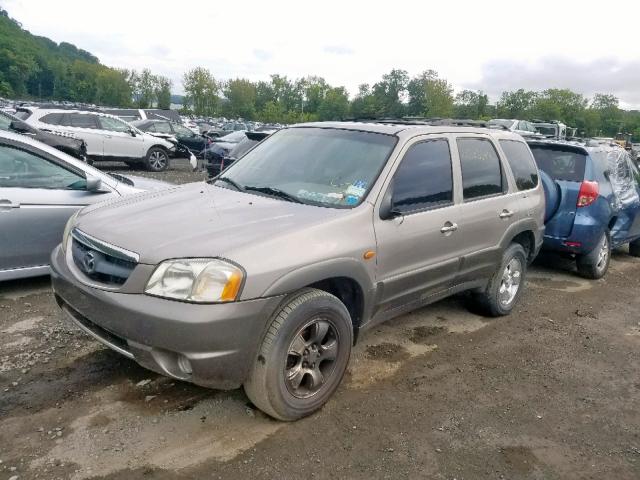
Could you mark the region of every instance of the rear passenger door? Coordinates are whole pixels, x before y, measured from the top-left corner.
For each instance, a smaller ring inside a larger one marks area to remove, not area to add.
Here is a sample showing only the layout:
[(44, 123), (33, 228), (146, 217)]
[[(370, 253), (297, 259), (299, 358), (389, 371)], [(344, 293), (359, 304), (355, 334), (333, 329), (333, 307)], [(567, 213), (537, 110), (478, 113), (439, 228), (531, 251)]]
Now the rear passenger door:
[(510, 190), (507, 171), (500, 158), (496, 146), (490, 137), (474, 134), (456, 135), (455, 145), (459, 155), (462, 179), (462, 201), (458, 234), (462, 245), (460, 272), (455, 284), (461, 284), (492, 276), (502, 258), (501, 242), (507, 230), (521, 215), (521, 204), (518, 194)]
[(536, 212), (544, 208), (543, 201), (545, 195), (534, 193), (539, 184), (539, 173), (533, 156), (530, 149), (527, 144), (521, 141), (509, 139), (500, 139), (499, 144), (510, 168), (513, 177), (520, 202), (520, 214), (516, 219), (533, 218)]
[(448, 289), (451, 285), (457, 272), (459, 259), (458, 245), (460, 232), (456, 232), (459, 221), (459, 207), (455, 205), (454, 182), (457, 171), (452, 163), (450, 140), (445, 136), (426, 136), (406, 147), (393, 175), (385, 187), (386, 194), (393, 192), (392, 208), (397, 212), (395, 218), (381, 220), (378, 209), (374, 215), (374, 226), (377, 242), (377, 278), (382, 285), (380, 302), (380, 310), (385, 318), (392, 316), (405, 306), (416, 307), (423, 303), (431, 296)]
[(61, 121), (64, 128), (74, 134), (75, 136), (84, 140), (87, 146), (87, 155), (93, 157), (103, 157), (104, 135), (99, 129), (100, 127), (97, 121), (97, 115), (89, 113), (72, 112), (64, 114)]

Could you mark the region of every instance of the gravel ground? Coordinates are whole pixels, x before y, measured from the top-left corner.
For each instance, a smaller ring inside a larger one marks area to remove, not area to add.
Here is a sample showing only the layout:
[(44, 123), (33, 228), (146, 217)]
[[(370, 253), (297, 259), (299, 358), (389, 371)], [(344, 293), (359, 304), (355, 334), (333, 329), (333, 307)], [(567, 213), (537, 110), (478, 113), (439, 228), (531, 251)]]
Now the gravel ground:
[[(253, 408), (241, 390), (228, 392), (212, 391), (156, 375), (96, 343), (63, 318), (50, 294), (47, 277), (1, 284), (0, 288), (0, 479), (142, 479), (401, 478), (468, 479), (640, 479), (640, 328), (638, 288), (640, 284), (640, 260), (616, 251), (607, 280), (589, 281), (577, 277), (568, 263), (556, 258), (543, 258), (532, 267), (521, 303), (510, 317), (489, 320), (466, 311), (462, 297), (451, 298), (389, 322), (363, 336), (355, 350), (344, 383), (326, 407), (311, 417), (289, 425), (271, 420)], [(177, 161), (171, 171), (158, 174), (136, 173), (180, 183), (203, 178), (191, 172), (186, 161)], [(98, 164), (107, 171), (131, 172), (124, 164)]]

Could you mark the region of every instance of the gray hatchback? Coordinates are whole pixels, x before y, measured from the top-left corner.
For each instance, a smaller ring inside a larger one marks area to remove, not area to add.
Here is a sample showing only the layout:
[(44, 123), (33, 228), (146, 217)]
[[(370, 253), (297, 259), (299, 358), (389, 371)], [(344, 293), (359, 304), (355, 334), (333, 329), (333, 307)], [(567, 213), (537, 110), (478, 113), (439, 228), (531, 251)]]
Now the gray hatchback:
[(376, 324), (458, 292), (468, 291), (481, 309), (492, 317), (510, 313), (522, 292), (527, 265), (536, 255), (543, 239), (544, 196), (532, 154), (520, 136), (511, 132), (468, 126), (416, 122), (366, 123), (305, 123), (276, 132), (216, 178), (159, 192), (150, 192), (86, 208), (68, 222), (62, 244), (52, 254), (52, 278), (56, 301), (81, 328), (108, 346), (155, 372), (208, 387), (227, 389), (242, 386), (255, 405), (276, 419), (295, 420), (320, 408), (338, 387), (359, 334)]

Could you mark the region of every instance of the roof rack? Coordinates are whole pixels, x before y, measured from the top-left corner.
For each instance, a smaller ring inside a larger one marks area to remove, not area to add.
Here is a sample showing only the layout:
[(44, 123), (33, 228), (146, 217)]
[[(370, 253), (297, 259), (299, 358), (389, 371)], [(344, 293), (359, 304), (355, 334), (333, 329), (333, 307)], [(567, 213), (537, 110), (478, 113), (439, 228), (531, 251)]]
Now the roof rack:
[(399, 118), (387, 117), (378, 118), (368, 117), (349, 119), (348, 121), (371, 123), (406, 125), (450, 126), (471, 127), (509, 130), (506, 126), (495, 124), (479, 120), (443, 118), (436, 117), (432, 118), (422, 117), (403, 117)]

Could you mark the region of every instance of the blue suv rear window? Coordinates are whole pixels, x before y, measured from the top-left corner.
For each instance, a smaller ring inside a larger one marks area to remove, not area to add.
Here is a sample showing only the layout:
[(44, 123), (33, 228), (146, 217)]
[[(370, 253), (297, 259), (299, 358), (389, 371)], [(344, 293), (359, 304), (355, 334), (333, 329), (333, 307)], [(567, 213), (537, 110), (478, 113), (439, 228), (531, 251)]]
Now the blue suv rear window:
[(555, 180), (582, 182), (584, 178), (586, 159), (586, 155), (575, 150), (554, 145), (553, 146), (541, 145), (529, 145), (533, 154), (539, 169), (545, 172)]

